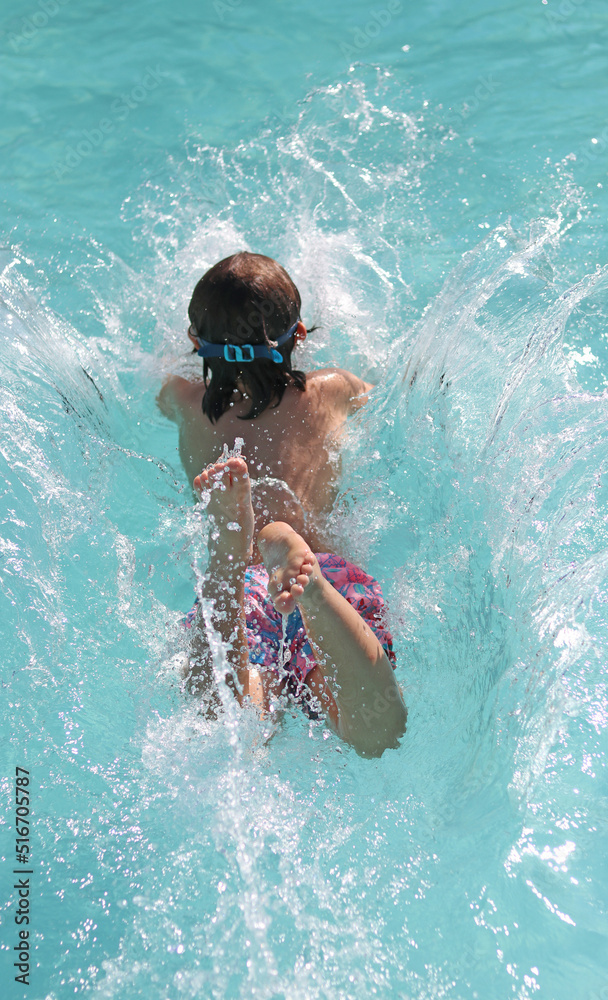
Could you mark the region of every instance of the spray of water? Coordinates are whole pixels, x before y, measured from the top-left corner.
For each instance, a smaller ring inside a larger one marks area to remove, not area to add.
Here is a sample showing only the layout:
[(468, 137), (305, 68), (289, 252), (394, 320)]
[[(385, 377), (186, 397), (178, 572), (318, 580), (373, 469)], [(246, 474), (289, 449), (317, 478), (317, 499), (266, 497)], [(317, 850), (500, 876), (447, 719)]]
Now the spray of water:
[[(47, 969), (49, 996), (82, 987), (123, 1000), (160, 990), (187, 996), (324, 997), (530, 995), (541, 975), (547, 995), (558, 995), (564, 981), (595, 986), (602, 971), (594, 958), (565, 971), (546, 956), (589, 953), (587, 931), (604, 940), (601, 878), (592, 859), (603, 858), (608, 807), (601, 766), (606, 753), (606, 419), (604, 330), (608, 287), (605, 269), (573, 276), (564, 260), (570, 228), (583, 216), (581, 194), (558, 172), (548, 179), (534, 225), (503, 221), (463, 255), (450, 226), (458, 199), (453, 162), (472, 170), (467, 144), (456, 147), (438, 118), (416, 107), (389, 76), (359, 72), (350, 83), (313, 92), (294, 128), (278, 137), (271, 128), (233, 150), (192, 149), (191, 168), (132, 198), (124, 217), (137, 222), (154, 260), (138, 277), (102, 247), (89, 248), (77, 271), (79, 293), (103, 332), (75, 328), (37, 299), (31, 263), (9, 253), (2, 270), (2, 463), (6, 515), (1, 530), (4, 711), (14, 722), (4, 755), (28, 753), (41, 781), (40, 851), (48, 886), (40, 903), (40, 966)], [(179, 621), (206, 566), (205, 513), (195, 510), (175, 452), (175, 431), (154, 409), (159, 367), (187, 375), (197, 371), (182, 345), (185, 302), (202, 269), (243, 246), (270, 253), (286, 264), (300, 286), (308, 316), (323, 328), (305, 344), (301, 366), (342, 364), (376, 382), (369, 404), (353, 421), (343, 447), (342, 489), (331, 522), (343, 550), (381, 580), (388, 598), (410, 728), (402, 748), (374, 762), (360, 760), (323, 727), (290, 708), (269, 743), (263, 719), (237, 707), (225, 684), (226, 655), (207, 621), (221, 706), (214, 722), (183, 694), (176, 664), (187, 645)], [(160, 227), (169, 205), (175, 221), (170, 242)]]

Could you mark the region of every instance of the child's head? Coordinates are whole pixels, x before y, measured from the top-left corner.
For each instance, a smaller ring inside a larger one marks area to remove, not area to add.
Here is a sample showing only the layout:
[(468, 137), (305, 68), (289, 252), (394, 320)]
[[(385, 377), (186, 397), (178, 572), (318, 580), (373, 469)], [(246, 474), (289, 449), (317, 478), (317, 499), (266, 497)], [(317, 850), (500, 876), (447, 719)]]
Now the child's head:
[[(299, 292), (284, 268), (271, 258), (258, 254), (240, 252), (217, 263), (203, 276), (196, 286), (189, 307), (189, 316), (197, 338), (210, 344), (267, 347), (266, 357), (256, 357), (252, 360), (230, 360), (225, 356), (204, 358), (204, 376), (207, 387), (203, 400), (203, 410), (213, 423), (225, 412), (237, 387), (244, 387), (252, 406), (243, 419), (256, 418), (267, 406), (279, 404), (289, 383), (304, 391), (306, 379), (304, 373), (291, 369), (291, 353), (296, 341), (305, 335), (302, 324), (298, 323), (301, 304)], [(283, 343), (277, 346), (277, 340), (298, 324), (297, 330)], [(241, 358), (251, 353), (240, 351)], [(237, 352), (227, 351), (230, 358)]]

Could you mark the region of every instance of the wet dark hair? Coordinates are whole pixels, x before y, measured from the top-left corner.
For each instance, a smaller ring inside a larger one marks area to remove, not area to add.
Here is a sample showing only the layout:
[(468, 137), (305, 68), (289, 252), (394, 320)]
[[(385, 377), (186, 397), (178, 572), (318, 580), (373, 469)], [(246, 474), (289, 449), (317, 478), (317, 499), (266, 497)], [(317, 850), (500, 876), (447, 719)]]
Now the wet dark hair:
[(201, 339), (220, 344), (264, 344), (281, 352), (281, 364), (261, 357), (247, 363), (230, 362), (222, 357), (204, 359), (203, 373), (206, 389), (202, 402), (203, 411), (213, 424), (227, 410), (238, 382), (243, 385), (252, 402), (248, 413), (239, 419), (254, 419), (268, 407), (278, 406), (282, 399), (286, 386), (290, 384), (302, 391), (306, 389), (306, 374), (291, 368), (291, 354), (294, 344), (293, 337), (276, 349), (276, 340), (298, 321), (301, 307), (300, 294), (285, 269), (272, 258), (248, 252), (240, 252), (220, 261), (207, 271), (195, 287), (188, 311), (190, 319)]

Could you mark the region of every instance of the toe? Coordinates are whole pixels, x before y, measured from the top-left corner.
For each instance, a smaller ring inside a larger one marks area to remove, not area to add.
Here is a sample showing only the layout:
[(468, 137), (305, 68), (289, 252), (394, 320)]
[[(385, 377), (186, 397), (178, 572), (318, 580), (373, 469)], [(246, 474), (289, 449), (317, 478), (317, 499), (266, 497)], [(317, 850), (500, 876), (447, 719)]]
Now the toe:
[(282, 614), (291, 614), (295, 608), (295, 602), (292, 594), (288, 591), (284, 591), (274, 599), (275, 608)]
[(213, 488), (225, 489), (230, 482), (230, 474), (226, 467), (226, 465), (222, 463), (217, 463), (217, 464), (209, 468), (208, 473), (209, 485)]
[(194, 487), (197, 492), (201, 493), (205, 490), (210, 488), (211, 484), (209, 478), (208, 470), (204, 469), (199, 475), (195, 477), (193, 484)]
[(234, 473), (241, 474), (246, 474), (248, 470), (246, 462), (241, 458), (237, 456), (232, 456), (234, 457), (229, 458), (226, 464), (229, 469)]

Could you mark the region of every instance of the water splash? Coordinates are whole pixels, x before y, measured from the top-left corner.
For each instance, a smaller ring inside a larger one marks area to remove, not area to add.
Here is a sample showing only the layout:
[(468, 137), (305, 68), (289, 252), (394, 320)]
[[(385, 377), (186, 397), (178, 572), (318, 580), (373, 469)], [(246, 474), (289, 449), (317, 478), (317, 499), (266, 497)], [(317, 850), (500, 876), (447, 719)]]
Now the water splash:
[(240, 437), (236, 437), (234, 446), (231, 450), (226, 443), (224, 443), (222, 455), (220, 459), (221, 462), (227, 462), (230, 457), (242, 457), (242, 449), (244, 445), (244, 439)]
[[(503, 223), (477, 249), (461, 254), (458, 177), (478, 170), (471, 155), (390, 80), (365, 78), (312, 93), (293, 132), (280, 141), (271, 130), (234, 150), (193, 149), (192, 166), (140, 197), (142, 233), (156, 250), (153, 266), (137, 276), (102, 249), (88, 263), (100, 338), (72, 328), (19, 288), (15, 264), (2, 285), (7, 304), (2, 381), (9, 430), (1, 438), (8, 517), (2, 529), (3, 621), (11, 636), (3, 664), (5, 712), (13, 721), (4, 773), (25, 753), (42, 778), (39, 838), (50, 886), (66, 903), (41, 925), (40, 968), (48, 970), (48, 994), (81, 988), (85, 967), (93, 993), (125, 1000), (162, 989), (169, 993), (320, 997), (528, 995), (538, 981), (551, 997), (593, 988), (602, 971), (594, 957), (564, 969), (555, 955), (599, 955), (606, 935), (602, 897), (608, 798), (602, 777), (607, 748), (606, 509), (605, 274), (572, 277), (567, 227), (581, 215), (580, 195), (557, 178), (541, 185), (545, 206), (532, 227)], [(325, 327), (305, 345), (302, 367), (340, 362), (377, 383), (368, 407), (356, 417), (344, 454), (343, 492), (334, 515), (347, 551), (380, 579), (388, 595), (399, 665), (410, 713), (407, 742), (377, 762), (362, 761), (323, 728), (289, 711), (269, 746), (254, 714), (238, 710), (224, 684), (225, 650), (213, 647), (222, 714), (214, 724), (181, 695), (179, 679), (163, 666), (178, 647), (180, 609), (190, 606), (193, 574), (205, 572), (205, 540), (176, 463), (175, 434), (154, 411), (158, 359), (187, 374), (194, 363), (183, 351), (181, 306), (201, 269), (242, 246), (268, 250), (287, 264), (301, 286), (307, 311)], [(562, 342), (587, 345), (597, 360), (594, 386), (582, 387)], [(198, 185), (218, 181), (218, 197), (210, 203)], [(173, 220), (170, 241), (154, 226), (161, 217)]]

